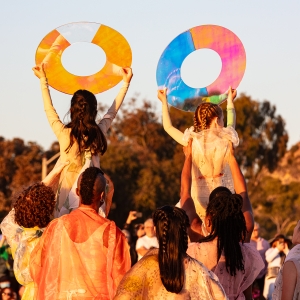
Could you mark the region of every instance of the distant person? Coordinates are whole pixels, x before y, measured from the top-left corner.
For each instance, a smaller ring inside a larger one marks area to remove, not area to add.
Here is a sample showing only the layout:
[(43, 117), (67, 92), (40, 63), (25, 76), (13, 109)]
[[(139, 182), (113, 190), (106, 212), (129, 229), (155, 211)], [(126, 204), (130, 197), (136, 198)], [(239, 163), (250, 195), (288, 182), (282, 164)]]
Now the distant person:
[(4, 288), (0, 290), (1, 294), (1, 299), (4, 300), (13, 300), (14, 298), (14, 291), (9, 287), (5, 287), (7, 288)]
[(144, 222), (144, 225), (145, 235), (139, 238), (138, 239), (136, 243), (136, 250), (138, 254), (138, 260), (139, 260), (147, 253), (149, 249), (153, 248), (157, 248), (159, 247), (157, 238), (155, 234), (154, 224), (152, 219), (150, 218)]
[(155, 211), (153, 215), (153, 219), (159, 244), (159, 249), (152, 249), (140, 260), (139, 260), (123, 278), (117, 290), (115, 300), (148, 299), (164, 299), (177, 300), (181, 299), (202, 300), (206, 300), (227, 299), (217, 277), (199, 262), (186, 254), (188, 243), (187, 228), (189, 225), (189, 220), (184, 210), (171, 206), (163, 206)]
[(60, 175), (57, 193), (57, 203), (54, 213), (55, 217), (70, 213), (71, 211), (79, 206), (79, 199), (75, 191), (76, 189), (78, 176), (87, 168), (91, 166), (100, 167), (100, 156), (106, 152), (107, 148), (106, 134), (120, 107), (121, 106), (127, 91), (132, 77), (132, 72), (131, 68), (121, 68), (124, 83), (119, 93), (109, 109), (100, 122), (96, 124), (97, 110), (97, 100), (94, 94), (86, 90), (79, 90), (75, 92), (71, 100), (70, 111), (70, 122), (67, 124), (63, 124), (53, 106), (48, 87), (46, 75), (43, 64), (33, 67), (34, 74), (40, 79), (44, 107), (49, 123), (59, 142), (60, 148), (60, 161), (68, 161), (71, 163), (63, 169)]
[[(142, 213), (135, 211), (130, 211), (127, 218), (122, 230), (130, 246), (131, 264), (132, 267), (138, 260), (138, 255), (136, 251), (136, 243), (137, 239), (145, 234), (144, 231), (144, 224), (134, 224), (134, 221), (142, 217)], [(140, 229), (140, 227), (142, 227), (142, 231), (138, 229)]]
[(257, 277), (253, 285), (253, 286), (257, 284), (259, 288), (260, 293), (261, 297), (263, 294), (265, 277), (267, 269), (267, 262), (265, 256), (266, 251), (270, 248), (270, 246), (269, 242), (264, 239), (260, 236), (260, 226), (256, 221), (254, 224), (254, 228), (252, 233), (250, 243), (260, 254), (265, 264), (265, 266), (261, 271)]
[(267, 250), (265, 254), (266, 260), (268, 264), (267, 271), (265, 278), (265, 283), (264, 287), (263, 296), (268, 300), (272, 300), (272, 295), (274, 288), (275, 281), (284, 262), (286, 257), (289, 252), (289, 245), (291, 242), (283, 235), (279, 233), (273, 240), (270, 244), (271, 248)]
[(272, 297), (273, 300), (294, 300), (299, 299), (300, 291), (300, 222), (299, 220), (296, 226), (295, 226), (292, 239), (292, 243), (295, 245), (289, 252), (286, 258), (283, 266), (280, 270), (275, 282), (274, 291)]
[(106, 181), (102, 171), (95, 167), (89, 167), (79, 177), (76, 191), (80, 200), (79, 208), (66, 215), (53, 220), (46, 228), (39, 242), (34, 249), (31, 256), (30, 265), (31, 274), (35, 283), (35, 300), (68, 299), (112, 299), (119, 283), (124, 275), (130, 269), (130, 259), (129, 248), (122, 232), (116, 227), (115, 223), (99, 215), (98, 210), (105, 200)]

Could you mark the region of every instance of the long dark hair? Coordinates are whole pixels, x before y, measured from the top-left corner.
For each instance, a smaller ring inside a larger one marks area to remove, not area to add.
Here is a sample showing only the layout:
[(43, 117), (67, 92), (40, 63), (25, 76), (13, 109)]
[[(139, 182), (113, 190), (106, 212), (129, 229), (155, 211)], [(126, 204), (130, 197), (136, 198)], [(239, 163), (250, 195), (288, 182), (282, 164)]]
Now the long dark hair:
[(244, 242), (247, 232), (245, 219), (242, 210), (243, 198), (238, 194), (233, 194), (225, 187), (219, 187), (213, 190), (209, 198), (209, 202), (206, 211), (206, 215), (210, 217), (212, 223), (211, 234), (199, 241), (201, 242), (207, 242), (218, 238), (217, 249), (218, 260), (219, 260), (223, 250), (225, 257), (226, 269), (232, 277), (236, 275), (236, 270), (244, 271), (243, 255), (241, 249), (240, 242)]
[(71, 120), (66, 126), (66, 128), (71, 128), (70, 137), (70, 145), (64, 150), (68, 153), (76, 140), (79, 146), (79, 152), (82, 153), (86, 149), (90, 149), (91, 153), (94, 154), (101, 153), (102, 155), (106, 152), (107, 148), (107, 142), (105, 136), (99, 127), (96, 123), (95, 119), (97, 115), (97, 102), (96, 98), (93, 93), (86, 90), (77, 90), (74, 94), (71, 100), (70, 114)]
[(188, 242), (187, 227), (189, 227), (189, 220), (184, 210), (171, 206), (163, 206), (155, 211), (153, 215), (153, 221), (156, 228), (156, 233), (159, 244), (159, 250), (158, 257), (161, 280), (167, 291), (174, 293), (180, 293), (183, 287), (185, 278), (184, 258), (186, 257), (186, 253), (188, 246)]

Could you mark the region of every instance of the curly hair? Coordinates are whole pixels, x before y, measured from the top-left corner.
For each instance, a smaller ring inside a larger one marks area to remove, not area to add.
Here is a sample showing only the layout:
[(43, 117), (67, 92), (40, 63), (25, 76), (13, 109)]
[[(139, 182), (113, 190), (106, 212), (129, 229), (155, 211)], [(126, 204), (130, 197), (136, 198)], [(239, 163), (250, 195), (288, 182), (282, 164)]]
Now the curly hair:
[(15, 222), (19, 225), (26, 228), (32, 228), (36, 226), (43, 228), (47, 226), (51, 219), (55, 204), (55, 195), (51, 187), (45, 186), (44, 183), (36, 183), (27, 188), (18, 196), (16, 201), (13, 207), (15, 211)]
[(194, 116), (194, 130), (195, 132), (199, 132), (203, 130), (208, 129), (211, 124), (212, 120), (216, 117), (221, 118), (223, 113), (221, 108), (217, 105), (212, 103), (204, 102), (199, 105), (196, 110)]
[(174, 293), (178, 293), (182, 290), (185, 278), (184, 258), (186, 257), (186, 253), (188, 246), (188, 241), (187, 228), (190, 226), (188, 217), (185, 211), (179, 208), (171, 206), (163, 206), (155, 211), (153, 215), (153, 221), (156, 228), (156, 233), (159, 244), (159, 251), (158, 255), (160, 274), (161, 279), (163, 284), (168, 291)]
[(69, 146), (65, 150), (67, 153), (71, 148), (76, 140), (78, 144), (79, 148), (79, 152), (82, 153), (86, 149), (90, 149), (91, 153), (94, 154), (101, 153), (102, 155), (106, 152), (107, 148), (107, 142), (106, 138), (104, 134), (97, 124), (95, 120), (97, 115), (97, 102), (96, 98), (94, 94), (86, 90), (77, 90), (74, 94), (71, 100), (71, 105), (69, 113), (72, 121), (65, 126), (71, 129), (70, 134), (70, 142)]
[(97, 176), (101, 175), (100, 192), (105, 191), (106, 184), (106, 180), (104, 176), (103, 177), (103, 172), (100, 168), (94, 167), (90, 167), (85, 170), (82, 174), (79, 190), (80, 190), (81, 202), (82, 204), (86, 205), (90, 205), (93, 203), (94, 193), (94, 186)]
[(212, 223), (211, 232), (207, 237), (201, 239), (200, 242), (207, 242), (218, 238), (217, 249), (218, 260), (219, 260), (223, 251), (224, 251), (226, 267), (227, 272), (232, 276), (236, 276), (236, 270), (244, 271), (243, 255), (241, 249), (240, 242), (244, 243), (247, 232), (245, 219), (242, 212), (243, 198), (238, 194), (233, 194), (225, 187), (219, 187), (213, 190), (209, 198), (209, 202), (206, 211), (206, 215), (210, 217)]

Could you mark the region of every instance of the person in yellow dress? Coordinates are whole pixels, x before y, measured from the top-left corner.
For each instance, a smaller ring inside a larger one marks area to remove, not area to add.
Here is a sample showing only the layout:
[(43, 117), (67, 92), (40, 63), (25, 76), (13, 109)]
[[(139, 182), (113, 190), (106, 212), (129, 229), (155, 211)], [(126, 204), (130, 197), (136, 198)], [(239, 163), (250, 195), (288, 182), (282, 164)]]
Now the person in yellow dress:
[(31, 253), (38, 242), (45, 228), (51, 220), (55, 204), (55, 195), (51, 187), (53, 182), (60, 173), (62, 168), (69, 163), (63, 163), (54, 168), (42, 182), (36, 183), (28, 187), (18, 196), (13, 208), (5, 218), (0, 225), (2, 232), (11, 248), (11, 250), (14, 260), (14, 273), (17, 280), (21, 285), (25, 286), (25, 290), (21, 300), (32, 300), (34, 296), (34, 286), (29, 269), (29, 261)]

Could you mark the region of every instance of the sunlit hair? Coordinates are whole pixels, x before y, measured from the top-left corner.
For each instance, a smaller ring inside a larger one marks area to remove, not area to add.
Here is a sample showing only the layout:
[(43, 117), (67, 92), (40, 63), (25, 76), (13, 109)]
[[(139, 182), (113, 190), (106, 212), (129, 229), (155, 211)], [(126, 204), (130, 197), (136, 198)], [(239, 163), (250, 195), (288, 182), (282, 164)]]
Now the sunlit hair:
[(102, 170), (96, 167), (90, 167), (85, 170), (82, 174), (82, 175), (80, 183), (79, 191), (81, 198), (81, 203), (85, 205), (92, 205), (95, 194), (94, 196), (94, 187), (96, 179), (99, 175), (100, 179), (99, 186), (99, 190), (98, 192), (100, 193), (105, 191), (106, 184), (106, 180), (104, 176), (102, 175), (104, 174)]
[(153, 215), (153, 221), (156, 228), (156, 233), (159, 244), (159, 250), (158, 257), (161, 280), (167, 291), (174, 293), (180, 293), (183, 287), (185, 279), (185, 275), (184, 260), (188, 246), (188, 242), (187, 227), (189, 227), (189, 220), (184, 210), (171, 206), (163, 206), (155, 211)]
[(91, 153), (94, 154), (100, 153), (103, 154), (107, 151), (107, 142), (105, 136), (97, 124), (95, 120), (97, 115), (97, 102), (96, 98), (93, 93), (86, 90), (77, 90), (74, 94), (71, 100), (71, 106), (69, 111), (71, 120), (65, 127), (71, 129), (70, 136), (70, 144), (65, 150), (67, 153), (71, 148), (76, 140), (79, 147), (79, 152), (82, 153), (86, 149), (90, 149)]
[(201, 131), (209, 128), (213, 119), (216, 117), (221, 118), (223, 113), (221, 108), (217, 105), (212, 103), (206, 102), (204, 102), (199, 105), (196, 110), (194, 116), (194, 130), (195, 132), (199, 132)]
[(32, 228), (36, 226), (40, 228), (46, 227), (51, 220), (55, 204), (55, 195), (51, 187), (47, 187), (42, 183), (37, 183), (25, 189), (18, 197), (14, 205), (15, 215), (15, 222), (19, 225), (26, 228)]
[(244, 243), (247, 232), (245, 219), (242, 210), (243, 198), (238, 194), (233, 194), (225, 187), (219, 187), (213, 190), (209, 198), (209, 202), (206, 211), (206, 215), (210, 217), (212, 224), (211, 233), (206, 237), (201, 239), (200, 242), (206, 242), (211, 241), (217, 238), (217, 250), (218, 260), (219, 260), (223, 251), (225, 256), (226, 270), (230, 275), (235, 276), (237, 270), (244, 271), (243, 255), (241, 249), (240, 242)]

